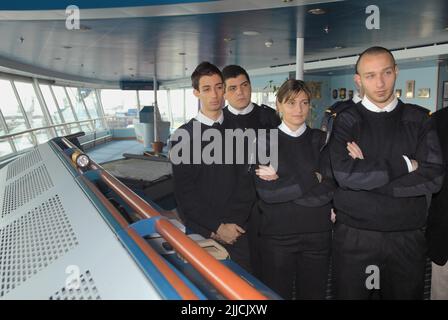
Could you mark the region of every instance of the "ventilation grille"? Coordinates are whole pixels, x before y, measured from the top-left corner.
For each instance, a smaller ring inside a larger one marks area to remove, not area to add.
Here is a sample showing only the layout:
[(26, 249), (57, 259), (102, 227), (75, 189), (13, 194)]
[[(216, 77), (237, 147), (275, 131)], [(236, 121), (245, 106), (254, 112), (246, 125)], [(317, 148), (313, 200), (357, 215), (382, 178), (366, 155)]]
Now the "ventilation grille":
[(58, 195), (56, 195), (42, 204), (0, 230), (0, 298), (2, 297), (41, 270), (76, 246), (78, 241)]
[(27, 173), (18, 179), (10, 183), (5, 189), (1, 218), (3, 218), (15, 210), (46, 191), (54, 185), (44, 164)]
[(41, 155), (39, 149), (35, 149), (35, 150), (21, 157), (8, 166), (7, 179), (8, 180), (20, 174), (31, 167), (32, 166), (42, 161)]
[(51, 300), (101, 300), (101, 297), (99, 293), (94, 280), (89, 270), (84, 273), (80, 275), (79, 282), (79, 287), (76, 289), (67, 289), (64, 287), (49, 298)]

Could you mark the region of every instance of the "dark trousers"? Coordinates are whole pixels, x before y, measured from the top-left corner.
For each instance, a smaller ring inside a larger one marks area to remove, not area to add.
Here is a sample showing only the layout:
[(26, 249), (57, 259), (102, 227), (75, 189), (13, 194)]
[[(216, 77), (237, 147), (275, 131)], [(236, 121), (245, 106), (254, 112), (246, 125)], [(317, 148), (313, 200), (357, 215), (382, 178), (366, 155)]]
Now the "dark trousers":
[(423, 230), (392, 232), (382, 232), (358, 229), (336, 222), (335, 226), (332, 251), (333, 257), (333, 269), (334, 291), (336, 299), (423, 299), (426, 245)]
[(283, 236), (260, 236), (261, 251), (262, 273), (261, 279), (265, 284), (276, 292), (284, 299), (325, 299), (329, 266), (331, 242), (331, 231), (326, 232), (308, 233)]
[(250, 253), (252, 274), (257, 278), (261, 278), (261, 266), (262, 264), (261, 259), (260, 240), (259, 231), (260, 219), (261, 219), (258, 207), (258, 205), (254, 205), (252, 212), (249, 219), (247, 228), (246, 233), (248, 237)]
[(231, 259), (248, 272), (252, 273), (250, 253), (248, 237), (247, 234), (244, 234), (239, 237), (235, 243), (231, 245), (227, 244), (222, 244), (229, 254)]

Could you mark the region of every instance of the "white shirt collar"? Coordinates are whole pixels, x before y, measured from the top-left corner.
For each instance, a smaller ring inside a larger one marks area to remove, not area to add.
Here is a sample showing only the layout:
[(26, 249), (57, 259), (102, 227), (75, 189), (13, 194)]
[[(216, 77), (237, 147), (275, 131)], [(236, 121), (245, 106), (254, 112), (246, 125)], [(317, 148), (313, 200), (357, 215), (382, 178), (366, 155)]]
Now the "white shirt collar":
[(233, 107), (229, 104), (227, 107), (229, 112), (230, 112), (235, 115), (245, 115), (251, 112), (254, 108), (254, 106), (252, 102), (250, 102), (248, 106), (240, 110)]
[(283, 122), (278, 126), (278, 130), (279, 129), (288, 135), (294, 137), (298, 137), (302, 135), (306, 130), (306, 123), (303, 123), (297, 130), (293, 131)]
[(359, 95), (359, 93), (357, 93), (353, 96), (352, 101), (356, 104), (361, 101), (363, 100)]
[(362, 100), (362, 105), (367, 109), (370, 111), (375, 112), (390, 112), (394, 110), (398, 103), (398, 100), (395, 96), (394, 98), (388, 105), (381, 109), (368, 99), (366, 94)]
[(219, 117), (216, 121), (206, 116), (200, 111), (199, 111), (196, 117), (196, 120), (207, 126), (212, 126), (215, 122), (219, 122), (221, 124), (223, 123), (224, 117), (222, 111)]

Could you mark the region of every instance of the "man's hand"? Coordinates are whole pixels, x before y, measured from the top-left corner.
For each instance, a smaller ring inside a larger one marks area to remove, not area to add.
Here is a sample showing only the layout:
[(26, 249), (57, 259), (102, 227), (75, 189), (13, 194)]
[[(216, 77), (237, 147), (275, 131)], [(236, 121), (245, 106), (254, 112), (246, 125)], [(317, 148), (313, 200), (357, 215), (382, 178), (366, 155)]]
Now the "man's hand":
[(364, 157), (362, 151), (358, 145), (354, 142), (348, 142), (347, 145), (347, 149), (349, 153), (350, 156), (354, 159), (364, 159)]
[(278, 179), (279, 177), (276, 173), (275, 169), (270, 165), (271, 166), (267, 166), (259, 165), (258, 169), (255, 170), (256, 175), (261, 179), (267, 181), (272, 181)]
[(230, 223), (226, 224), (222, 223), (219, 227), (216, 233), (212, 233), (212, 238), (220, 242), (227, 244), (232, 244), (237, 241), (238, 237), (245, 233), (245, 230), (236, 224)]
[(412, 165), (412, 169), (411, 173), (412, 172), (418, 169), (418, 162), (416, 160), (412, 159), (410, 159)]

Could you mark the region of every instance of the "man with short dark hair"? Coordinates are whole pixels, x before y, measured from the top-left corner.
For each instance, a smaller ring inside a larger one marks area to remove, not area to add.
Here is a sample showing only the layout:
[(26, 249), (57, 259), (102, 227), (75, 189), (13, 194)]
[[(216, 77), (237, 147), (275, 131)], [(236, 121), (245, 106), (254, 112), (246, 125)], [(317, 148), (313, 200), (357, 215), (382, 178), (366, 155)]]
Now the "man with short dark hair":
[(426, 245), (423, 229), (425, 227), (429, 196), (440, 189), (443, 180), (444, 168), (439, 142), (428, 111), (420, 106), (403, 103), (395, 97), (394, 86), (398, 71), (393, 55), (389, 50), (381, 47), (372, 47), (363, 52), (357, 61), (355, 80), (365, 94), (361, 103), (338, 114), (335, 120), (331, 140), (329, 145), (334, 176), (339, 185), (334, 197), (334, 206), (337, 211), (333, 242), (333, 264), (335, 287), (336, 299), (422, 299), (426, 258)]
[[(250, 187), (252, 182), (249, 176), (245, 177), (240, 173), (244, 168), (240, 165), (224, 163), (226, 153), (224, 140), (225, 136), (225, 129), (233, 129), (232, 124), (224, 118), (222, 107), (224, 88), (222, 74), (216, 66), (208, 62), (203, 62), (197, 66), (191, 76), (194, 95), (200, 100), (201, 106), (197, 116), (179, 128), (173, 135), (170, 156), (173, 167), (174, 189), (176, 199), (187, 228), (192, 231), (200, 234), (206, 238), (210, 237), (222, 243), (229, 253), (231, 259), (250, 272), (250, 258), (249, 247), (245, 228), (253, 204), (254, 192)], [(209, 163), (204, 157), (205, 151), (213, 149), (213, 155), (221, 153), (221, 159)], [(208, 135), (214, 139), (203, 139), (204, 135)], [(215, 143), (217, 138), (218, 148), (211, 148)], [(186, 149), (188, 153), (187, 158), (182, 158)], [(187, 131), (187, 137), (180, 134)], [(185, 161), (176, 161), (181, 158)]]
[[(225, 92), (224, 97), (229, 103), (223, 110), (225, 118), (239, 128), (243, 130), (254, 130), (256, 137), (258, 129), (276, 129), (281, 122), (279, 117), (274, 109), (264, 105), (259, 106), (251, 101), (251, 96), (252, 90), (249, 76), (245, 69), (237, 65), (228, 65), (223, 70), (223, 76), (225, 84)], [(250, 218), (248, 236), (249, 234), (252, 264), (252, 268), (255, 275), (259, 276), (261, 272), (260, 267), (258, 236), (258, 209), (255, 205), (256, 204), (255, 185), (250, 186), (254, 190), (254, 207)], [(255, 162), (255, 156), (249, 156), (244, 159), (250, 170), (251, 167), (250, 161)], [(249, 144), (255, 145), (256, 141), (245, 141), (245, 149), (249, 149)], [(245, 176), (248, 173), (243, 170)]]
[(247, 129), (247, 128), (256, 129), (270, 129), (277, 128), (281, 121), (274, 109), (264, 105), (259, 106), (251, 101), (251, 94), (252, 92), (250, 79), (245, 69), (237, 65), (228, 65), (222, 71), (225, 84), (225, 91), (224, 98), (228, 101), (228, 105), (223, 110), (225, 118), (226, 118), (238, 124), (240, 128)]

